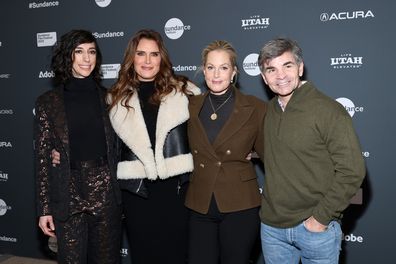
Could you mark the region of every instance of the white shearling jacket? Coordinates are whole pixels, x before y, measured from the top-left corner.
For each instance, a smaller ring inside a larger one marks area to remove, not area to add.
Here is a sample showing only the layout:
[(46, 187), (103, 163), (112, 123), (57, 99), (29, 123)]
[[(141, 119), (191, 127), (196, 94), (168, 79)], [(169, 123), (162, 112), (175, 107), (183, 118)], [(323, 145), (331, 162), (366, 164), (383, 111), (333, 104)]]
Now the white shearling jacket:
[[(109, 111), (110, 120), (115, 131), (124, 144), (131, 150), (128, 159), (119, 160), (117, 168), (117, 178), (121, 180), (144, 179), (154, 180), (158, 179), (165, 179), (193, 171), (193, 160), (188, 146), (186, 121), (189, 119), (188, 105), (189, 101), (188, 96), (180, 92), (172, 92), (165, 97), (160, 104), (158, 112), (156, 131), (156, 145), (152, 148), (144, 119), (139, 100), (138, 93), (134, 92), (128, 103), (132, 108), (128, 110), (119, 103)], [(200, 89), (191, 83), (188, 83), (188, 88), (194, 95), (200, 93)]]

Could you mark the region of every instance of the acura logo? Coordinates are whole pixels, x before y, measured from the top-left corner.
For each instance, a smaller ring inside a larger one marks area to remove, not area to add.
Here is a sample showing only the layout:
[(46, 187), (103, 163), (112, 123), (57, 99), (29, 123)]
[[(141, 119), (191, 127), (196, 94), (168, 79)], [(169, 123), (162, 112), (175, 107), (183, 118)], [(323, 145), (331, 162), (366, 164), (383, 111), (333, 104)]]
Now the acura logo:
[(320, 16), (320, 20), (323, 22), (325, 22), (329, 20), (329, 16), (328, 13), (322, 13)]

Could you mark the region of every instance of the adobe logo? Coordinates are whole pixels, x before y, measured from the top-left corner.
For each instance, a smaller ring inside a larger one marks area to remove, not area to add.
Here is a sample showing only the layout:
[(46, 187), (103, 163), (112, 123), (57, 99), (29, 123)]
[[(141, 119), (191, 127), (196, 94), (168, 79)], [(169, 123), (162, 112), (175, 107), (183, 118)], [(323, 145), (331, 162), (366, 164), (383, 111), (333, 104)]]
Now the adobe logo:
[(342, 240), (349, 242), (362, 243), (363, 243), (363, 237), (361, 236), (355, 236), (355, 235), (351, 233), (351, 234), (346, 235), (342, 234)]

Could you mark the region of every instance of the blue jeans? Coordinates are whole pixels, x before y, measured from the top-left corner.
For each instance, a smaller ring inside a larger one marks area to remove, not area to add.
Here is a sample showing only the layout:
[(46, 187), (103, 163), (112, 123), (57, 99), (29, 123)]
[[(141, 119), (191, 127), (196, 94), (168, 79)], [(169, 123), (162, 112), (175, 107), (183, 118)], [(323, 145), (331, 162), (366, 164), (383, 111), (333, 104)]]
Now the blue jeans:
[(338, 263), (339, 255), (341, 248), (341, 240), (342, 234), (340, 224), (335, 221), (329, 223), (327, 230), (320, 232), (312, 232), (306, 229), (303, 222), (294, 227), (288, 228), (277, 228), (261, 223), (261, 233), (262, 249), (265, 261), (266, 264), (298, 264), (301, 259), (302, 264), (334, 264)]

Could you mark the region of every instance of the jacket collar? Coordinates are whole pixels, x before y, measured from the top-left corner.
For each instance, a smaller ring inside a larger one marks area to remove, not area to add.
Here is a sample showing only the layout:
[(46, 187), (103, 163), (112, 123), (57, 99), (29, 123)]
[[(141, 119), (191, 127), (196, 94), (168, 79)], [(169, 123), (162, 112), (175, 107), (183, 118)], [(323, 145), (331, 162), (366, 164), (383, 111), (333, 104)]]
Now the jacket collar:
[(146, 167), (155, 166), (155, 164), (153, 149), (155, 148), (156, 157), (155, 158), (157, 161), (163, 159), (163, 148), (168, 132), (177, 126), (185, 122), (189, 119), (188, 105), (189, 101), (186, 95), (180, 92), (172, 92), (164, 97), (159, 106), (156, 129), (156, 146), (152, 148), (147, 129), (141, 108), (137, 92), (135, 92), (129, 100), (127, 104), (133, 108), (128, 109), (118, 104), (110, 110), (110, 120), (116, 133), (122, 140), (132, 151)]
[[(296, 109), (301, 107), (301, 103), (299, 103), (303, 100), (306, 100), (308, 95), (316, 89), (312, 83), (308, 81), (303, 81), (303, 84), (294, 91), (288, 103), (287, 102), (286, 110), (288, 111), (292, 111)], [(275, 109), (276, 112), (280, 114), (283, 112), (279, 104), (278, 100), (278, 96), (275, 96), (272, 100), (272, 104), (274, 105)]]
[(191, 129), (196, 129), (195, 136), (200, 135), (206, 135), (198, 138), (201, 140), (201, 144), (205, 144), (210, 153), (215, 157), (215, 150), (219, 147), (227, 140), (240, 130), (245, 124), (249, 119), (255, 108), (250, 104), (245, 95), (240, 92), (237, 88), (233, 87), (235, 96), (234, 108), (229, 118), (223, 127), (220, 131), (212, 145), (207, 138), (206, 133), (199, 118), (199, 113), (203, 105), (205, 99), (209, 92), (195, 98), (190, 102), (191, 122), (193, 128)]
[(234, 87), (235, 98), (234, 109), (229, 118), (221, 130), (213, 143), (213, 146), (216, 150), (224, 142), (228, 140), (229, 138), (233, 136), (242, 128), (243, 128), (246, 123), (249, 119), (255, 108), (248, 102), (246, 98), (239, 90)]

